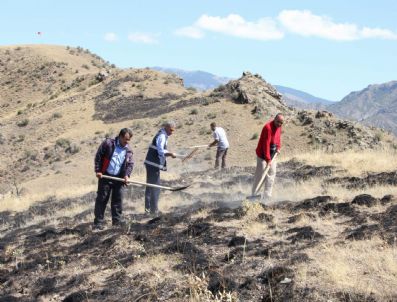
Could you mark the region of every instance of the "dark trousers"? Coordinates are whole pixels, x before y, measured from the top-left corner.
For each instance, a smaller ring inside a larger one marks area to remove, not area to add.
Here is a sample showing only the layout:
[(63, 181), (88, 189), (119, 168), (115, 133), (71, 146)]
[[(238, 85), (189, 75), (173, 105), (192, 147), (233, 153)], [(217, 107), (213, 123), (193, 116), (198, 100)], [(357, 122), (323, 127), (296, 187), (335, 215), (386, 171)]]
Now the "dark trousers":
[[(158, 210), (158, 204), (160, 192), (160, 188), (146, 187), (145, 194), (145, 212), (156, 213)], [(160, 183), (160, 169), (149, 165), (145, 165), (146, 169), (146, 181), (147, 183), (159, 185)]]
[(218, 148), (217, 150), (215, 163), (215, 167), (216, 169), (220, 167), (219, 166), (220, 161), (222, 162), (221, 166), (222, 168), (226, 168), (226, 158), (228, 149), (220, 149)]
[(107, 204), (111, 194), (111, 205), (112, 223), (115, 224), (122, 222), (122, 206), (123, 192), (124, 190), (122, 182), (101, 178), (98, 182), (98, 187), (94, 213), (95, 215), (94, 224), (100, 224), (104, 223), (104, 215)]

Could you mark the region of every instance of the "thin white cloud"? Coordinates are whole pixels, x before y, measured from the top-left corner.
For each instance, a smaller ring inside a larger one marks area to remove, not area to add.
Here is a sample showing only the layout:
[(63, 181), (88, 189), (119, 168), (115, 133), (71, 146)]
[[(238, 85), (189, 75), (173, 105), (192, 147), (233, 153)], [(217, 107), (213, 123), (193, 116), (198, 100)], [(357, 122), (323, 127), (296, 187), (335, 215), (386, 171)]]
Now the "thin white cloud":
[(397, 33), (387, 29), (365, 27), (361, 28), (357, 25), (352, 23), (337, 23), (327, 16), (321, 16), (313, 14), (310, 10), (282, 10), (278, 17), (279, 22), (289, 31), (296, 34), (308, 37), (316, 37), (340, 41), (349, 41), (368, 38), (393, 39), (397, 39)]
[(204, 33), (200, 28), (192, 26), (187, 26), (189, 27), (185, 27), (177, 29), (174, 33), (179, 36), (183, 36), (195, 39), (200, 39), (204, 37)]
[(104, 39), (109, 42), (113, 42), (118, 41), (118, 38), (116, 34), (112, 32), (109, 32), (104, 35)]
[(388, 29), (376, 28), (371, 28), (365, 27), (361, 30), (361, 34), (363, 38), (378, 38), (392, 40), (397, 40), (397, 33), (394, 32)]
[(257, 40), (275, 40), (282, 39), (284, 35), (282, 31), (278, 29), (276, 22), (270, 18), (262, 18), (255, 22), (249, 22), (239, 15), (235, 14), (231, 14), (225, 17), (203, 15), (191, 26), (179, 29), (175, 32), (185, 32), (185, 37), (186, 36), (190, 36), (186, 33), (197, 33), (196, 37), (198, 37), (199, 33), (205, 31), (214, 32), (236, 37)]
[(136, 43), (153, 44), (157, 44), (158, 42), (157, 38), (158, 34), (154, 35), (156, 34), (146, 33), (136, 32), (134, 33), (130, 33), (128, 36), (128, 40)]

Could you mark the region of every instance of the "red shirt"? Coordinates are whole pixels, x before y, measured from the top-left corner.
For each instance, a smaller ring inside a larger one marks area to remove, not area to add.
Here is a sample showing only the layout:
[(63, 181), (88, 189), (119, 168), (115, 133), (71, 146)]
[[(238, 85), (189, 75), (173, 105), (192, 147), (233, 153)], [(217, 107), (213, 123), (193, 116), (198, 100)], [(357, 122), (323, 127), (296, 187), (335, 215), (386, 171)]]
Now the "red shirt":
[(280, 150), (281, 146), (281, 127), (276, 127), (274, 123), (274, 119), (264, 125), (261, 134), (256, 150), (256, 152), (257, 156), (267, 161), (268, 163), (271, 159), (270, 152), (270, 145), (272, 144), (276, 144), (277, 146), (277, 150)]

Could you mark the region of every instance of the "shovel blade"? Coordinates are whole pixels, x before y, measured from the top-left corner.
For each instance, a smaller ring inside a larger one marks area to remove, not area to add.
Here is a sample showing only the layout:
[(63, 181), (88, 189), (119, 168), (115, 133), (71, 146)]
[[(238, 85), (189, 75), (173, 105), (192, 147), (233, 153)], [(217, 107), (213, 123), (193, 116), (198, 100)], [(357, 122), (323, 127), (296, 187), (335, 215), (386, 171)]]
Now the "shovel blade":
[(170, 189), (170, 191), (180, 191), (185, 189), (191, 186), (189, 185), (186, 186), (178, 187)]
[(261, 195), (259, 194), (258, 195), (254, 195), (248, 196), (245, 198), (252, 201), (260, 200), (261, 199)]

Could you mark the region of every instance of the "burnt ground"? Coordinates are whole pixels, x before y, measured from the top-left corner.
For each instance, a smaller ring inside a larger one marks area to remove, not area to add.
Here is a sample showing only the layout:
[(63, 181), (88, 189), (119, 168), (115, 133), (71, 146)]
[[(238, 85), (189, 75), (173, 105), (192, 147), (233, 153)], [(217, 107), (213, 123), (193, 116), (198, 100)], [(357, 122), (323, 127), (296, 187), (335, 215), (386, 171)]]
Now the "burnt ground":
[[(307, 251), (325, 243), (335, 241), (342, 245), (353, 240), (369, 240), (373, 238), (382, 238), (386, 244), (394, 245), (397, 232), (397, 199), (391, 195), (378, 198), (365, 194), (356, 196), (351, 200), (337, 201), (334, 196), (318, 196), (296, 202), (286, 201), (271, 205), (263, 205), (236, 201), (236, 197), (244, 196), (244, 192), (232, 192), (232, 186), (238, 184), (250, 184), (253, 168), (231, 168), (224, 172), (194, 172), (181, 176), (187, 181), (200, 179), (192, 190), (173, 193), (162, 193), (161, 202), (166, 202), (172, 195), (188, 203), (174, 207), (158, 218), (151, 218), (140, 213), (143, 196), (143, 188), (129, 188), (126, 195), (125, 214), (128, 223), (122, 227), (113, 227), (109, 224), (103, 231), (92, 230), (91, 224), (95, 193), (91, 193), (79, 198), (60, 200), (48, 199), (20, 213), (0, 212), (2, 231), (0, 242), (0, 301), (214, 301), (217, 297), (219, 301), (383, 301), (383, 298), (358, 292), (331, 292), (320, 286), (314, 289), (303, 286), (298, 282), (296, 272), (297, 266), (312, 261)], [(332, 177), (333, 167), (313, 167), (290, 161), (280, 165), (278, 181), (309, 179), (315, 177)], [(339, 222), (337, 230), (332, 232), (321, 228), (314, 221), (328, 220)], [(216, 179), (222, 178), (227, 193), (216, 192), (207, 178)], [(397, 299), (396, 295), (391, 292), (390, 301)], [(82, 207), (70, 214), (68, 209)], [(164, 183), (172, 186), (177, 181)]]

